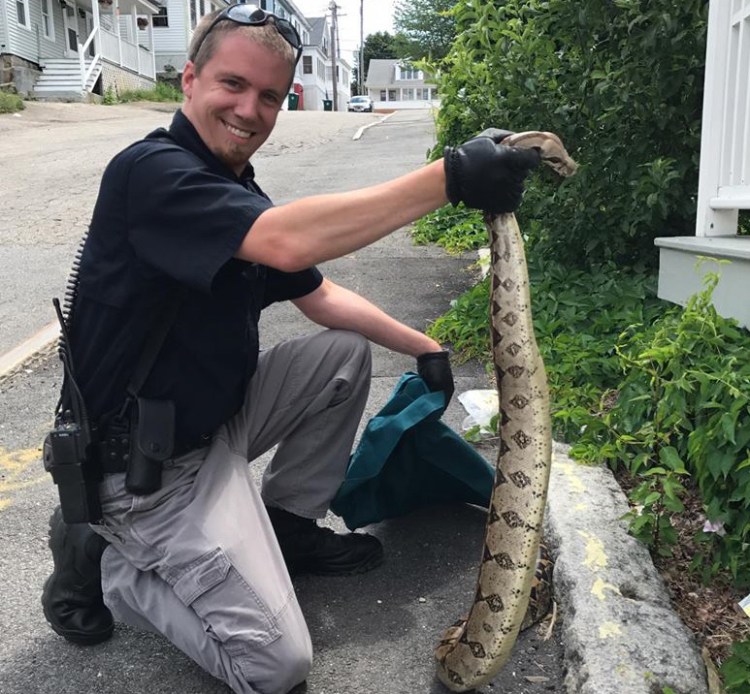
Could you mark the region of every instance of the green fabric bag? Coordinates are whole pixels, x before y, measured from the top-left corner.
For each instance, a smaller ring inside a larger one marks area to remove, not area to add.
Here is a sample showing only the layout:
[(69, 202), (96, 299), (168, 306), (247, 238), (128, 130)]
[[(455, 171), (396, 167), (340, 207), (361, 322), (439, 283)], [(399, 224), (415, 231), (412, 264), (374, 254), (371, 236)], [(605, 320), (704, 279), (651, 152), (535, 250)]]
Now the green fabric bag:
[(440, 420), (445, 408), (443, 392), (429, 392), (423, 380), (415, 374), (407, 372), (403, 375), (383, 409), (369, 421), (357, 447), (350, 460), (345, 479), (331, 504), (331, 510), (342, 518), (351, 530), (392, 517), (402, 515), (428, 504), (451, 502), (463, 502), (488, 507), (494, 480), (494, 468), (460, 436)]

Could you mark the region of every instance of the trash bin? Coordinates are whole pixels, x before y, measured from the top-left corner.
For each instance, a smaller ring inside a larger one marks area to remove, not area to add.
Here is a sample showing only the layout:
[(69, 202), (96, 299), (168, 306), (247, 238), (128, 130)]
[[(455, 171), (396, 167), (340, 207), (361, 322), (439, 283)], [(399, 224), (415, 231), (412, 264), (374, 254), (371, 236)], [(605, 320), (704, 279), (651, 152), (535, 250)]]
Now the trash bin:
[(323, 100), (324, 111), (330, 111), (334, 110), (332, 108), (333, 104), (332, 100), (326, 99)]
[(293, 111), (298, 110), (299, 99), (299, 95), (295, 93), (288, 93), (288, 110)]

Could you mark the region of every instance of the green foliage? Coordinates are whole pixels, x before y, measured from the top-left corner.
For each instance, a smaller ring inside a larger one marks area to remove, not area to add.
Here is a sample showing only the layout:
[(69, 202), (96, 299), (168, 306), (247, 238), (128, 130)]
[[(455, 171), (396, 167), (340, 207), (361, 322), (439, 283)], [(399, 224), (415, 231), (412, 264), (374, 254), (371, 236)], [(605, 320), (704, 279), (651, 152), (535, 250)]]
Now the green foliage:
[(446, 206), (416, 221), (411, 232), (413, 241), (421, 245), (433, 243), (445, 248), (449, 253), (456, 254), (470, 250), (474, 250), (487, 245), (488, 241), (487, 231), (480, 212), (467, 209), (462, 205), (457, 208)]
[(439, 342), (452, 345), (454, 362), (461, 363), (475, 358), (486, 364), (490, 362), (489, 346), (488, 311), (489, 280), (485, 279), (452, 302), (452, 307), (447, 313), (440, 317), (428, 328), (427, 333)]
[[(625, 273), (610, 264), (589, 271), (569, 270), (558, 263), (530, 258), (529, 265), (534, 323), (538, 344), (545, 362), (551, 395), (554, 435), (561, 440), (576, 440), (582, 428), (599, 421), (593, 416), (602, 410), (621, 381), (621, 367), (614, 346), (624, 327), (631, 325), (651, 325), (661, 316), (677, 309), (655, 298), (655, 277), (644, 270)], [(436, 320), (429, 328), (429, 333), (438, 341), (451, 344), (457, 361), (476, 357), (489, 366), (491, 362), (488, 309), (490, 281), (484, 280), (455, 301), (450, 311)]]
[(399, 0), (395, 6), (394, 17), (394, 26), (407, 40), (399, 57), (415, 59), (427, 58), (433, 60), (440, 60), (446, 56), (455, 37), (456, 31), (455, 19), (450, 11), (457, 0)]
[(750, 641), (744, 641), (732, 644), (731, 655), (721, 665), (720, 670), (723, 680), (724, 687), (727, 692), (736, 692), (739, 694), (744, 694), (750, 691)]
[[(628, 515), (631, 532), (658, 553), (668, 555), (676, 539), (670, 518), (684, 509), (681, 499), (688, 484), (702, 496), (708, 520), (721, 524), (722, 532), (700, 533), (701, 551), (694, 563), (705, 581), (726, 568), (738, 584), (750, 583), (750, 408), (750, 335), (733, 321), (717, 315), (710, 298), (718, 276), (707, 274), (707, 287), (689, 301), (684, 309), (659, 301), (654, 295), (655, 277), (646, 271), (623, 273), (610, 264), (588, 271), (570, 270), (556, 263), (531, 259), (529, 264), (535, 332), (546, 365), (552, 403), (554, 437), (573, 442), (572, 454), (582, 460), (624, 467), (637, 482), (630, 496), (634, 508)], [(452, 345), (458, 361), (474, 357), (490, 365), (488, 314), (489, 281), (485, 280), (455, 301), (450, 311), (433, 323), (428, 332), (437, 340)]]
[(653, 237), (693, 233), (697, 182), (707, 8), (705, 0), (654, 0), (648, 3), (637, 0), (580, 0), (460, 0), (454, 11), (458, 34), (438, 81), (442, 103), (438, 119), (437, 155), (445, 144), (456, 144), (490, 126), (522, 130), (549, 130), (559, 134), (581, 166), (578, 175), (561, 185), (548, 175), (527, 193), (519, 218), (532, 248), (571, 266), (594, 266), (611, 261), (627, 265), (656, 262)]
[(571, 453), (588, 460), (606, 461), (613, 467), (621, 465), (642, 482), (633, 498), (644, 508), (631, 516), (636, 534), (643, 536), (651, 532), (651, 544), (659, 552), (661, 543), (674, 538), (660, 534), (670, 515), (680, 511), (681, 478), (687, 475), (701, 495), (709, 521), (722, 524), (722, 533), (701, 533), (704, 550), (693, 563), (706, 580), (725, 567), (739, 585), (750, 583), (750, 451), (750, 363), (747, 359), (750, 336), (733, 321), (717, 314), (710, 299), (719, 276), (708, 273), (704, 290), (691, 298), (683, 311), (666, 313), (651, 326), (634, 326), (622, 333), (615, 348), (624, 374), (616, 406), (601, 417), (592, 419)]
[(25, 105), (21, 97), (15, 94), (0, 91), (0, 114), (5, 113), (13, 113), (24, 109)]
[(182, 91), (170, 83), (158, 81), (153, 89), (143, 89), (122, 91), (118, 93), (110, 87), (106, 90), (102, 100), (105, 105), (142, 101), (159, 102), (182, 102), (183, 96)]

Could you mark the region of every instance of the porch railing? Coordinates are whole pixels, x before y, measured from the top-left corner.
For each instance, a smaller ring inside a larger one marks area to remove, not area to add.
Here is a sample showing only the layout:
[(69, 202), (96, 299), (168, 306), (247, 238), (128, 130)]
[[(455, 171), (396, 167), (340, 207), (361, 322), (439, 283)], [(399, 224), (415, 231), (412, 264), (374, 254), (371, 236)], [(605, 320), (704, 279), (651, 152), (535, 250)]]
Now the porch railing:
[(737, 233), (738, 209), (750, 209), (750, 82), (750, 0), (716, 0), (709, 3), (705, 88), (701, 143), (700, 167), (697, 212), (696, 236), (733, 236)]
[[(81, 89), (86, 92), (88, 81), (91, 75), (101, 62), (101, 53), (95, 53), (87, 69), (86, 64), (85, 55), (94, 41), (99, 31), (99, 26), (95, 26), (84, 44), (78, 43), (78, 51), (81, 79)], [(96, 46), (95, 42), (93, 45)]]
[(155, 79), (155, 74), (152, 55), (151, 51), (144, 47), (133, 43), (123, 38), (118, 38), (116, 33), (101, 27), (101, 38), (102, 56), (113, 63), (129, 69), (141, 75)]

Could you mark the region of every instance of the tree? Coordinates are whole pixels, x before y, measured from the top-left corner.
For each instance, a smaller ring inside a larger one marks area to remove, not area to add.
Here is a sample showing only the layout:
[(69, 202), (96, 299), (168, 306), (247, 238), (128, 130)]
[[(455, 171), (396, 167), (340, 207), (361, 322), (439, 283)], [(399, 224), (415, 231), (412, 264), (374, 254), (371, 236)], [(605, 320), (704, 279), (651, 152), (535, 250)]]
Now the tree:
[(448, 11), (456, 4), (456, 0), (399, 0), (395, 7), (394, 16), (394, 26), (404, 39), (404, 43), (398, 47), (401, 52), (398, 57), (415, 60), (426, 58), (432, 61), (440, 60), (446, 56), (456, 36), (456, 24), (453, 14)]

